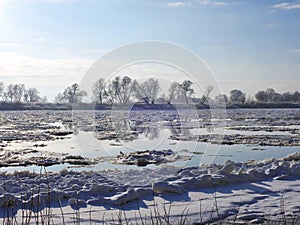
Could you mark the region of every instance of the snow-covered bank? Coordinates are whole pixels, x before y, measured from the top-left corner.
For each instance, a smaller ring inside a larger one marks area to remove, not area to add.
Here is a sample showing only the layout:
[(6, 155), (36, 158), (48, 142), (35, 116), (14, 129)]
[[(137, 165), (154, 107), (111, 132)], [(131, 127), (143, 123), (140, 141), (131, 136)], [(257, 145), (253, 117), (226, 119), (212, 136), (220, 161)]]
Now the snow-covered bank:
[[(80, 224), (144, 224), (172, 224), (176, 225), (182, 224), (191, 225), (208, 224), (217, 220), (221, 220), (221, 224), (261, 224), (265, 222), (265, 224), (299, 224), (300, 218), (299, 200), (300, 184), (299, 180), (295, 179), (287, 180), (280, 180), (268, 179), (270, 180), (253, 183), (239, 184), (210, 188), (205, 188), (198, 190), (191, 191), (186, 194), (175, 195), (171, 194), (162, 196), (158, 195), (147, 199), (142, 202), (138, 201), (134, 201), (122, 207), (94, 206), (88, 206), (79, 210), (80, 218), (76, 218), (76, 211), (69, 205), (63, 207), (64, 217), (66, 224), (73, 224), (80, 221)], [(59, 208), (53, 208), (53, 217), (51, 217), (53, 224), (62, 224), (62, 216)], [(22, 217), (20, 211), (16, 218)], [(165, 218), (171, 222), (166, 222)]]
[[(10, 204), (17, 208), (27, 208), (35, 204), (35, 210), (42, 209), (50, 204), (54, 209), (60, 200), (63, 207), (82, 208), (91, 207), (103, 207), (107, 209), (119, 209), (132, 210), (137, 204), (147, 209), (156, 198), (168, 200), (172, 199), (176, 207), (183, 209), (184, 205), (192, 209), (189, 202), (199, 202), (208, 193), (220, 192), (225, 194), (224, 204), (230, 203), (229, 211), (222, 207), (223, 203), (219, 203), (219, 214), (225, 217), (235, 213), (238, 205), (245, 207), (264, 198), (279, 198), (281, 190), (290, 195), (291, 189), (295, 195), (291, 199), (300, 201), (300, 184), (298, 179), (300, 175), (300, 153), (295, 153), (282, 159), (268, 159), (256, 162), (238, 163), (228, 161), (223, 165), (209, 165), (205, 166), (179, 169), (174, 167), (161, 167), (157, 169), (152, 169), (121, 171), (116, 170), (75, 172), (64, 169), (59, 173), (46, 173), (35, 174), (24, 171), (11, 174), (1, 173), (0, 178), (0, 204), (2, 208)], [(265, 182), (273, 184), (283, 182), (275, 194), (268, 191), (268, 187)], [(290, 213), (299, 212), (300, 208), (293, 204)], [(188, 212), (194, 217), (195, 209)], [(264, 184), (264, 188), (254, 187)], [(263, 213), (264, 209), (258, 209)]]

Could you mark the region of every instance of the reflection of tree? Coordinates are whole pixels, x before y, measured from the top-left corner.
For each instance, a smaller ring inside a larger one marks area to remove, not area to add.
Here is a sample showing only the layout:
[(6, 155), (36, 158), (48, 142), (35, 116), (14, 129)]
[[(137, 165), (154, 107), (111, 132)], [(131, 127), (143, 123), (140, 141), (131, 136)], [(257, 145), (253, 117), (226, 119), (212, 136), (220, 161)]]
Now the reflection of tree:
[(179, 135), (184, 136), (190, 136), (191, 134), (191, 129), (189, 128), (185, 128), (178, 126), (170, 126), (171, 135), (175, 135), (175, 136)]
[(124, 118), (118, 118), (120, 119), (116, 119), (113, 123), (113, 128), (115, 132), (119, 135), (126, 134), (130, 134), (131, 132), (130, 124), (128, 119)]
[(73, 128), (72, 129), (75, 135), (78, 135), (79, 134), (79, 130), (77, 126), (75, 125), (71, 127)]
[(177, 126), (170, 126), (169, 128), (171, 132), (172, 135), (177, 135), (181, 133), (181, 128)]
[(183, 136), (187, 136), (186, 137), (191, 135), (191, 131), (190, 130), (192, 129), (186, 128), (181, 128), (181, 132)]
[[(160, 115), (156, 112), (148, 112), (146, 111), (142, 113), (141, 112), (131, 111), (129, 115), (118, 112), (117, 113), (107, 117), (102, 115), (96, 119), (96, 131), (100, 133), (104, 139), (106, 136), (110, 138), (130, 141), (136, 139), (141, 135), (145, 138), (150, 140), (154, 140), (159, 138), (160, 134), (160, 129), (166, 128), (170, 129), (172, 135), (176, 135), (191, 136), (191, 128), (183, 127), (183, 124), (190, 123), (192, 117), (189, 115), (183, 115), (181, 118), (177, 113), (171, 112), (160, 112)], [(182, 119), (186, 121), (182, 123)]]
[(150, 127), (142, 127), (142, 133), (144, 133), (146, 138), (150, 139), (151, 140), (158, 139), (160, 132), (158, 127), (152, 126)]
[(154, 125), (148, 126), (142, 122), (132, 121), (126, 118), (118, 118), (120, 119), (116, 119), (112, 122), (111, 131), (112, 131), (116, 133), (118, 137), (123, 138), (130, 135), (132, 137), (138, 138), (139, 133), (140, 134), (144, 134), (146, 138), (150, 139), (151, 140), (157, 139), (159, 136), (159, 127), (158, 127)]
[(75, 124), (70, 123), (66, 123), (65, 122), (64, 127), (66, 130), (70, 130), (73, 131), (74, 135), (78, 135), (79, 131), (79, 129), (77, 125)]

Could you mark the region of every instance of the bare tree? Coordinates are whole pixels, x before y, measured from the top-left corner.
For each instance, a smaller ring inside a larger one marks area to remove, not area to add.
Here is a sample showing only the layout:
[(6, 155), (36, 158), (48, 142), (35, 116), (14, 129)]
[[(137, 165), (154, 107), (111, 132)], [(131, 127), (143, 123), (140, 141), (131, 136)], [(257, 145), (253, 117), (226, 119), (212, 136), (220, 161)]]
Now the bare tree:
[(183, 96), (187, 104), (189, 104), (189, 100), (188, 102), (189, 97), (190, 97), (195, 93), (192, 87), (191, 87), (193, 83), (193, 82), (189, 80), (187, 80), (183, 81), (180, 85), (179, 83), (179, 90), (180, 92)]
[(161, 90), (158, 79), (150, 78), (148, 80), (141, 83), (142, 84), (137, 84), (136, 89), (136, 98), (140, 99), (144, 99), (147, 103), (151, 103), (150, 102), (154, 104), (156, 97), (157, 99), (158, 94), (160, 91)]
[(201, 98), (200, 99), (200, 104), (204, 105), (205, 104), (206, 104), (208, 100), (210, 95), (212, 92), (214, 88), (212, 85), (208, 85), (210, 86), (207, 86)]
[(114, 98), (114, 102), (115, 101), (119, 100), (120, 88), (120, 77), (118, 76), (116, 77), (115, 78), (115, 79), (111, 81), (111, 91)]
[(15, 102), (16, 102), (20, 103), (22, 99), (23, 95), (25, 92), (26, 91), (25, 86), (24, 84), (15, 84), (13, 87), (13, 96), (15, 100)]
[(116, 97), (114, 91), (113, 85), (114, 84), (111, 83), (107, 84), (107, 85), (104, 91), (104, 97), (107, 101), (110, 104), (114, 104)]
[(225, 94), (220, 94), (216, 96), (215, 99), (215, 103), (217, 104), (224, 105), (222, 104), (227, 104), (229, 101), (229, 99), (227, 95)]
[(43, 96), (45, 97), (40, 98), (40, 102), (43, 103), (47, 103), (48, 102), (47, 97), (48, 96)]
[(8, 98), (7, 92), (4, 92), (2, 98), (2, 99), (4, 102), (8, 102), (9, 100), (9, 96)]
[(5, 87), (4, 82), (0, 82), (0, 97), (4, 98), (2, 97), (4, 97), (3, 94), (4, 96), (4, 91)]
[(233, 103), (242, 103), (243, 105), (244, 101), (245, 103), (246, 97), (245, 93), (240, 90), (236, 89), (232, 90), (230, 92), (230, 101)]
[(252, 95), (248, 94), (246, 98), (246, 101), (244, 101), (248, 104), (252, 104), (256, 101), (254, 101), (254, 97)]
[(58, 93), (57, 97), (56, 95), (54, 102), (55, 100), (55, 103), (63, 103), (67, 101), (65, 100), (64, 97), (62, 93)]
[(281, 95), (278, 93), (272, 88), (268, 88), (265, 92), (267, 96), (268, 100), (268, 102), (280, 102), (281, 100)]
[(29, 96), (27, 91), (26, 89), (23, 95), (23, 99), (25, 103), (28, 103), (29, 101)]
[(173, 82), (172, 82), (170, 87), (169, 90), (169, 95), (168, 100), (170, 104), (174, 99), (178, 97), (179, 93), (179, 83), (175, 81)]
[(14, 86), (13, 84), (9, 84), (6, 89), (5, 95), (8, 101), (9, 100), (11, 102), (13, 102), (14, 94)]
[[(288, 94), (284, 93), (285, 94), (281, 94), (277, 93), (274, 89), (270, 88), (269, 88), (265, 91), (260, 91), (255, 94), (255, 99), (260, 102), (269, 102), (269, 103), (273, 102), (277, 102), (284, 101), (282, 100), (288, 96)], [(289, 93), (290, 97), (292, 94)]]
[(87, 94), (85, 91), (82, 90), (81, 91), (79, 86), (76, 82), (69, 87), (66, 88), (63, 93), (63, 99), (64, 99), (69, 103), (75, 104), (81, 102), (82, 100)]
[(300, 102), (300, 95), (299, 91), (295, 91), (293, 94), (292, 98), (291, 96), (293, 102)]
[(32, 103), (33, 102), (38, 102), (41, 98), (39, 95), (39, 91), (35, 88), (29, 88), (26, 92), (26, 93), (28, 96), (28, 101)]
[(93, 86), (93, 94), (95, 99), (97, 103), (102, 104), (103, 104), (103, 101), (105, 93), (105, 86), (106, 88), (105, 82), (103, 78), (101, 78), (97, 80)]
[(255, 99), (260, 102), (267, 102), (268, 98), (266, 92), (264, 91), (260, 91), (255, 94)]
[(105, 96), (110, 103), (112, 104), (115, 102), (117, 102), (121, 104), (126, 104), (131, 101), (130, 100), (133, 95), (136, 88), (136, 81), (127, 76), (122, 77), (122, 78), (118, 76), (113, 79), (107, 86), (106, 90), (105, 91)]
[(136, 88), (136, 81), (131, 79), (130, 77), (126, 76), (124, 76), (121, 80), (119, 84), (120, 85), (119, 89), (119, 93), (118, 98), (119, 98), (119, 102), (123, 104), (127, 104), (130, 100), (130, 99), (133, 95), (134, 92)]

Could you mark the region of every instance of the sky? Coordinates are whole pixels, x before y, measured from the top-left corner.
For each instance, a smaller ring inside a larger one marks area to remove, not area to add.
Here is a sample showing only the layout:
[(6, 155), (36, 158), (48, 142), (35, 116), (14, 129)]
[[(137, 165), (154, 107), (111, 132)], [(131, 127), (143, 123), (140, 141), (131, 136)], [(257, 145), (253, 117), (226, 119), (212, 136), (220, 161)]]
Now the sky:
[(146, 40), (155, 40), (169, 42), (185, 47), (199, 56), (209, 66), (222, 90), (227, 95), (231, 89), (238, 88), (251, 95), (259, 90), (272, 87), (279, 92), (300, 90), (300, 0), (271, 0), (267, 1), (255, 0), (248, 1), (228, 0), (194, 0), (182, 1), (160, 0), (0, 0), (0, 80), (6, 83), (23, 83), (28, 87), (37, 87), (42, 96), (46, 94), (51, 102), (56, 94), (75, 82), (79, 82), (90, 67), (100, 58), (111, 50), (128, 43)]

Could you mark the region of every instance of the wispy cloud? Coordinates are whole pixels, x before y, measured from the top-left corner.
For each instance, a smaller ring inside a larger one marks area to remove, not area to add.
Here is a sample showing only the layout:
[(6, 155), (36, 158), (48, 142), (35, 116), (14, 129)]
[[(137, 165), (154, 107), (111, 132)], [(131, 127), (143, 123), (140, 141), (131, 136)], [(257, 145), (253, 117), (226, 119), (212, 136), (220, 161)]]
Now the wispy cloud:
[(9, 52), (0, 52), (0, 80), (6, 84), (13, 83), (22, 83), (26, 85), (26, 87), (36, 87), (41, 91), (41, 95), (47, 95), (51, 101), (54, 97), (54, 96), (68, 85), (75, 82), (79, 82), (89, 67), (94, 63), (94, 59), (88, 58), (76, 58), (72, 57), (66, 58), (40, 58), (32, 56), (16, 54)]
[(75, 0), (26, 0), (29, 1), (41, 1), (53, 3), (71, 3), (77, 1)]
[(27, 79), (37, 79), (41, 78), (39, 79), (52, 78), (62, 78), (66, 76), (62, 75), (54, 75), (56, 74), (50, 75), (41, 75), (37, 74), (35, 75), (0, 75), (0, 79), (11, 79), (13, 77), (15, 80), (16, 78), (19, 79), (19, 78), (24, 79), (24, 78)]
[(206, 0), (201, 0), (198, 2), (202, 5), (208, 5), (221, 6), (225, 6), (229, 4), (228, 2), (222, 1)]
[(179, 1), (177, 2), (168, 2), (167, 5), (169, 7), (184, 7), (190, 5), (190, 3), (189, 2), (185, 2)]
[(273, 5), (272, 8), (277, 9), (287, 10), (300, 9), (300, 1), (297, 1), (292, 3), (286, 2), (284, 2)]
[(225, 6), (229, 5), (229, 3), (224, 1), (210, 0), (198, 0), (194, 1), (187, 1), (183, 2), (183, 1), (172, 2), (168, 2), (167, 5), (169, 7), (184, 7), (192, 5), (197, 6), (195, 5), (206, 6)]
[(17, 54), (9, 52), (0, 52), (0, 59), (1, 63), (0, 68), (0, 75), (27, 76), (32, 76), (37, 74), (41, 74), (44, 76), (50, 76), (54, 74), (57, 75), (57, 74), (67, 76), (72, 76), (76, 75), (79, 76), (83, 74), (86, 70), (93, 62), (93, 60), (89, 58), (63, 58), (51, 59), (43, 58), (45, 59), (30, 56), (22, 55)]
[(294, 49), (290, 50), (290, 52), (295, 53), (300, 53), (300, 49)]
[[(21, 0), (24, 2), (42, 2), (57, 3), (71, 3), (76, 1), (78, 0)], [(17, 0), (0, 0), (0, 3), (4, 3), (9, 2), (16, 3), (19, 1)]]
[(20, 45), (15, 43), (5, 42), (0, 42), (0, 47), (20, 47)]

